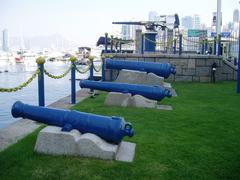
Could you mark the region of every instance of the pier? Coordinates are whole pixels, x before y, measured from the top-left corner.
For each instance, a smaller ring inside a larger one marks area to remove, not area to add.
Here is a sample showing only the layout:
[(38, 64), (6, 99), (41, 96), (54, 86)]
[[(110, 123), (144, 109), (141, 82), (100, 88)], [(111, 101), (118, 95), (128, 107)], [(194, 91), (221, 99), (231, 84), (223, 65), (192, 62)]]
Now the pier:
[[(8, 147), (9, 146), (16, 143), (23, 138), (29, 134), (33, 132), (37, 129), (43, 126), (42, 125), (42, 124), (26, 119), (21, 119), (5, 128), (0, 129), (0, 143), (1, 141), (0, 147), (0, 151), (2, 151)], [(69, 103), (70, 96), (67, 96), (49, 105), (48, 107), (60, 108), (64, 109), (68, 109), (72, 107), (73, 105)], [(88, 92), (87, 90), (80, 90), (76, 92), (76, 102), (79, 103), (83, 101), (87, 98), (91, 96)]]

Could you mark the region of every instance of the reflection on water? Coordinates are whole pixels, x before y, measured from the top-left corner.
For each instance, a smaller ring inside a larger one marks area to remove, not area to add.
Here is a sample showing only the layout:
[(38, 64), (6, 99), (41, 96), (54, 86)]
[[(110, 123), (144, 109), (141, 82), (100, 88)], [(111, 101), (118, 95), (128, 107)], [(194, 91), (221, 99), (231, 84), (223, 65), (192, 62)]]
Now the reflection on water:
[[(15, 101), (19, 100), (25, 103), (28, 103), (34, 105), (38, 105), (38, 96), (37, 77), (30, 85), (17, 92), (9, 93), (0, 93), (0, 128), (4, 127), (17, 120), (11, 116), (11, 107)], [(28, 63), (22, 64), (10, 64), (1, 60), (0, 65), (0, 71), (3, 73), (0, 73), (0, 87), (4, 88), (15, 87), (28, 79), (35, 71), (37, 67), (36, 63), (33, 61)], [(67, 76), (59, 80), (51, 79), (45, 76), (45, 99), (46, 105), (50, 104), (65, 96), (70, 95), (71, 91), (70, 72)], [(45, 68), (51, 73), (55, 75), (59, 75), (63, 73), (69, 67), (70, 63), (60, 62), (45, 62)], [(87, 78), (89, 74), (84, 74), (82, 75), (78, 74), (77, 77), (83, 79)], [(79, 89), (78, 81), (76, 85), (78, 91)], [(8, 73), (3, 71), (8, 70)]]

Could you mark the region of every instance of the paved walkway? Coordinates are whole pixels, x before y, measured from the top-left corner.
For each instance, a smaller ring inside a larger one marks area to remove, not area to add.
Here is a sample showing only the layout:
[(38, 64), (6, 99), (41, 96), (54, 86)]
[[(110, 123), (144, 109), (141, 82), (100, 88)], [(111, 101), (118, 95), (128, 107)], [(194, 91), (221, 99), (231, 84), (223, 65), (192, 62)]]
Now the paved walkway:
[[(27, 135), (31, 133), (41, 126), (42, 124), (26, 119), (21, 119), (5, 128), (1, 129), (0, 130), (0, 151), (4, 150), (5, 149), (9, 146), (15, 143), (26, 136)], [(49, 105), (48, 107), (53, 107), (65, 109), (69, 109), (72, 105), (70, 103), (70, 96), (68, 96), (61, 99), (54, 103)], [(79, 90), (76, 95), (77, 99), (77, 102), (80, 102), (89, 97), (90, 97), (89, 90), (85, 89), (81, 89), (83, 90)]]

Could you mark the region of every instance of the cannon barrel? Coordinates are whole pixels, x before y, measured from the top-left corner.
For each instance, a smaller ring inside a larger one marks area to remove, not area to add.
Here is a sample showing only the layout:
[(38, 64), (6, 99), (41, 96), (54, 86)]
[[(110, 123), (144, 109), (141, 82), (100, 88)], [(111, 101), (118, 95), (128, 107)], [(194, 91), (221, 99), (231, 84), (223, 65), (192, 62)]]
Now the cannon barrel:
[(129, 25), (143, 25), (143, 26), (147, 25), (158, 26), (162, 26), (164, 22), (162, 21), (122, 21), (118, 22), (112, 22), (112, 24), (118, 24), (122, 25), (120, 24)]
[(171, 64), (167, 63), (160, 63), (150, 62), (132, 61), (118, 60), (106, 59), (106, 68), (111, 69), (115, 69), (120, 70), (125, 69), (130, 70), (143, 71), (149, 73), (153, 73), (157, 75), (162, 77), (167, 78), (172, 74), (176, 74), (176, 69)]
[(128, 22), (112, 22), (112, 24), (119, 24), (132, 25), (146, 25), (147, 23), (146, 22), (136, 21), (130, 21)]
[(17, 118), (21, 117), (30, 119), (39, 122), (50, 125), (62, 127), (62, 131), (66, 131), (68, 132), (73, 129), (77, 129), (82, 133), (93, 133), (109, 142), (116, 144), (119, 144), (124, 136), (132, 137), (134, 135), (134, 131), (132, 127), (131, 123), (125, 122), (124, 118), (118, 117), (112, 116), (114, 117), (103, 116), (92, 114), (75, 111), (57, 109), (53, 108), (41, 107), (29, 105), (23, 103), (17, 100), (12, 107), (12, 111), (11, 112), (13, 117)]
[(80, 87), (82, 88), (86, 88), (111, 92), (129, 93), (132, 95), (141, 95), (147, 98), (154, 100), (161, 100), (165, 97), (170, 97), (172, 96), (171, 92), (167, 89), (163, 87), (159, 86), (151, 86), (134, 84), (110, 82), (104, 82), (85, 80), (81, 80), (80, 83)]

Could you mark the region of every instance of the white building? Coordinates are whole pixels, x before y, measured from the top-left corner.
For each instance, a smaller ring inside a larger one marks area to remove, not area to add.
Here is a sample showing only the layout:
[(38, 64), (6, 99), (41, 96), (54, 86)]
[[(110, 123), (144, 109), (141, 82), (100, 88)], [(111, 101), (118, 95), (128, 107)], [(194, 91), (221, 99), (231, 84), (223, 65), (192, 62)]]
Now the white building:
[(130, 25), (122, 25), (122, 32), (121, 33), (123, 41), (124, 40), (129, 40), (131, 38), (131, 34)]
[(131, 28), (131, 37), (130, 38), (134, 40), (136, 39), (136, 30), (142, 30), (143, 28), (143, 26), (137, 25), (132, 25)]
[(2, 32), (2, 50), (5, 51), (9, 51), (9, 41), (8, 30), (6, 29), (5, 28)]
[(201, 27), (201, 25), (200, 16), (196, 14), (194, 15), (193, 16), (193, 29), (200, 29)]
[(157, 21), (158, 19), (158, 13), (155, 11), (150, 11), (149, 14), (148, 20), (151, 21)]
[(186, 16), (181, 19), (181, 23), (180, 23), (182, 28), (185, 29), (192, 29), (193, 27), (193, 18), (190, 16)]
[(233, 13), (233, 20), (234, 24), (235, 22), (239, 22), (239, 10), (237, 9), (235, 9)]

